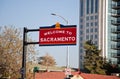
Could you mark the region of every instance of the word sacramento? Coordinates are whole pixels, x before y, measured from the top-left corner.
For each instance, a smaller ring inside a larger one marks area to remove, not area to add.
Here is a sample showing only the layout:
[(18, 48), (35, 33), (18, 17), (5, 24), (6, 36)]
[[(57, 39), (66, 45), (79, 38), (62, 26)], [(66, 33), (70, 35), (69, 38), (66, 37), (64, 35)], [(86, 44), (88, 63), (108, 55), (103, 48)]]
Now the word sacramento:
[(76, 39), (76, 37), (48, 37), (46, 38), (40, 38), (40, 41), (43, 42), (59, 42), (59, 41), (63, 42), (67, 41), (65, 42), (71, 41), (75, 41)]

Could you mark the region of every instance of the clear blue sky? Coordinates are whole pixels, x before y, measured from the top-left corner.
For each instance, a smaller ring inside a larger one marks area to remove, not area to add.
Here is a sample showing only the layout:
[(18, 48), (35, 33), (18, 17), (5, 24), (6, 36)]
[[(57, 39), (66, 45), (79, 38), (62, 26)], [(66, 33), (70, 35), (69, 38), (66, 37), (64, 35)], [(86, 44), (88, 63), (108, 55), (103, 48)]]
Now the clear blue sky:
[[(77, 25), (78, 28), (79, 24), (79, 0), (0, 0), (0, 26), (12, 26), (10, 25), (20, 28), (27, 27), (29, 29), (38, 29), (40, 27), (49, 26), (53, 25), (57, 22), (60, 22), (60, 24), (66, 25), (66, 22), (61, 18), (56, 16), (52, 16), (51, 13), (55, 13), (62, 16), (63, 17), (69, 22), (69, 25)], [(61, 66), (65, 66), (66, 64), (66, 58), (67, 46), (50, 46), (40, 47), (37, 44), (36, 49), (40, 51), (39, 52), (38, 56), (42, 56), (48, 53), (54, 57), (57, 63), (57, 65)], [(78, 67), (78, 44), (74, 46), (69, 46), (70, 62), (70, 66), (73, 67)], [(34, 39), (32, 40), (38, 41), (38, 33), (29, 33), (30, 37)]]

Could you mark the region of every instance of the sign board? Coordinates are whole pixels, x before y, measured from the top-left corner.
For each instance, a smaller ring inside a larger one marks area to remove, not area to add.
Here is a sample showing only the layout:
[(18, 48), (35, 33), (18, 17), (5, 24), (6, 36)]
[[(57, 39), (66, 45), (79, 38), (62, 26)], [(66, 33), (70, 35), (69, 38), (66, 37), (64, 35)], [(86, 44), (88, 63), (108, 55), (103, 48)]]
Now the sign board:
[(40, 27), (39, 36), (39, 45), (42, 46), (58, 45), (76, 45), (76, 25), (69, 25), (65, 26), (58, 23), (55, 23), (57, 24), (50, 27)]
[(71, 75), (71, 69), (70, 68), (66, 68), (65, 71), (65, 75)]

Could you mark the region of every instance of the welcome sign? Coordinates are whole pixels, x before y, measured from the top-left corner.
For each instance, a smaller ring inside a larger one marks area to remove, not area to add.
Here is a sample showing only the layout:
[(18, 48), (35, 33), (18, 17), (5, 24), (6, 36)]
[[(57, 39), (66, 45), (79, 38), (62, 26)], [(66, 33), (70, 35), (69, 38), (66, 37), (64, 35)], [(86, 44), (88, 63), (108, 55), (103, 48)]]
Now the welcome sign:
[(76, 45), (76, 25), (69, 25), (65, 26), (58, 23), (55, 23), (57, 24), (50, 27), (40, 27), (39, 36), (39, 45), (42, 46), (57, 45)]

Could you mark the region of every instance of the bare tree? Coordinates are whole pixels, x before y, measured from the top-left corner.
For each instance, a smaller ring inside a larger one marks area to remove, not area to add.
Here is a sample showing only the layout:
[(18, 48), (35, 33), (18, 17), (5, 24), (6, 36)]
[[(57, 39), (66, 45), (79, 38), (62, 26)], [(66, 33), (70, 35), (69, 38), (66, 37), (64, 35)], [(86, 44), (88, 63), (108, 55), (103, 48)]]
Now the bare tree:
[(47, 53), (46, 55), (38, 58), (38, 63), (47, 67), (48, 70), (48, 66), (52, 66), (56, 65), (55, 59)]
[[(15, 29), (17, 28), (10, 26), (12, 27), (1, 27), (0, 30), (0, 75), (3, 76), (11, 76), (11, 78), (19, 78), (20, 76), (20, 71), (22, 59), (22, 50), (23, 44), (22, 46), (23, 42), (22, 37), (22, 33), (21, 29)], [(32, 54), (35, 54), (34, 46), (28, 46), (27, 53), (27, 59), (33, 58), (32, 57)], [(30, 60), (26, 60), (28, 61)]]

